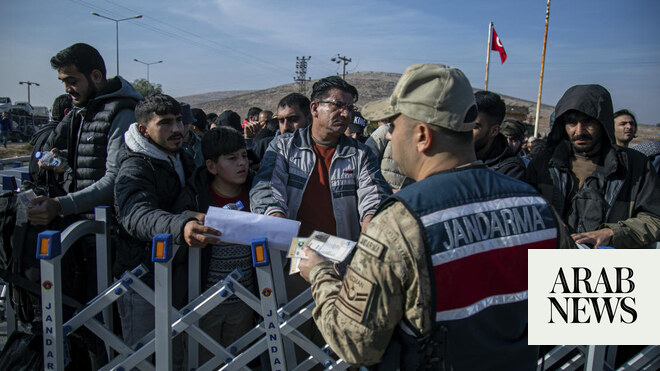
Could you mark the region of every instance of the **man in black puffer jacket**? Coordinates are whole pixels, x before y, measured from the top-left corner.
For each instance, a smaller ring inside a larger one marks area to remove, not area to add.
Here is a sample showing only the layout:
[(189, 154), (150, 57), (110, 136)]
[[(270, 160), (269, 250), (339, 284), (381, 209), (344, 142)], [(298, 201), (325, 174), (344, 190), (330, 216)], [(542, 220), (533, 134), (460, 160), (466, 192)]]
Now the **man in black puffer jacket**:
[[(58, 215), (90, 215), (96, 206), (112, 206), (114, 182), (117, 172), (117, 154), (123, 141), (123, 136), (130, 124), (135, 121), (134, 107), (142, 96), (125, 80), (119, 76), (106, 80), (106, 71), (103, 59), (97, 50), (90, 45), (77, 43), (61, 51), (51, 59), (51, 66), (58, 71), (58, 77), (64, 84), (66, 92), (72, 97), (74, 108), (60, 123), (64, 130), (56, 129), (47, 141), (46, 147), (57, 153), (63, 148), (54, 147), (66, 143), (68, 167), (67, 195), (55, 198), (39, 197), (32, 202), (36, 205), (27, 215), (34, 224), (47, 224)], [(42, 168), (53, 170), (40, 164)]]
[[(113, 274), (119, 278), (123, 272), (144, 263), (153, 270), (153, 264), (150, 259), (152, 238), (159, 233), (172, 233), (173, 243), (181, 246), (174, 258), (173, 282), (182, 282), (184, 285), (175, 285), (173, 291), (173, 304), (180, 308), (185, 302), (185, 287), (186, 277), (179, 277), (181, 265), (187, 264), (185, 259), (187, 246), (200, 248), (209, 243), (217, 243), (216, 239), (203, 234), (219, 235), (218, 231), (203, 225), (194, 218), (170, 212), (179, 193), (194, 168), (191, 158), (182, 152), (183, 130), (180, 105), (174, 98), (163, 94), (156, 94), (145, 97), (136, 107), (135, 112), (138, 121), (131, 125), (125, 136), (125, 143), (118, 157), (120, 165), (115, 187), (115, 205), (120, 226), (117, 258), (113, 266)], [(131, 345), (154, 328), (153, 307), (135, 293), (129, 292), (118, 301), (124, 339), (127, 344)], [(149, 274), (142, 279), (153, 287), (153, 274)]]

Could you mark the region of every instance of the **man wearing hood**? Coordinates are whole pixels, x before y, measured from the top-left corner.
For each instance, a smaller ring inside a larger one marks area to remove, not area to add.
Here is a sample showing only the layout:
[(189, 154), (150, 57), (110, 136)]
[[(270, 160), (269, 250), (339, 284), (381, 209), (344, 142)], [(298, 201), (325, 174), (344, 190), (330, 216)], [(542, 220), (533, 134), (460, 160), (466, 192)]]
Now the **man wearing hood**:
[(647, 158), (639, 152), (618, 146), (615, 141), (612, 103), (609, 92), (600, 85), (576, 85), (567, 90), (555, 107), (556, 119), (549, 135), (547, 147), (530, 162), (525, 175), (527, 182), (536, 187), (561, 216), (570, 231), (575, 242), (596, 248), (600, 246), (611, 246), (615, 248), (643, 248), (660, 239), (660, 186), (658, 179)]
[[(114, 183), (118, 168), (116, 159), (118, 151), (123, 142), (123, 136), (131, 123), (135, 121), (134, 107), (142, 96), (125, 80), (119, 76), (106, 80), (106, 69), (103, 59), (97, 50), (88, 44), (78, 43), (59, 51), (50, 61), (52, 68), (57, 70), (59, 80), (64, 84), (65, 90), (72, 98), (74, 109), (59, 123), (64, 127), (56, 129), (47, 141), (46, 148), (52, 148), (52, 153), (59, 154), (61, 149), (68, 149), (66, 160), (70, 167), (69, 181), (66, 185), (68, 194), (55, 198), (41, 196), (33, 200), (34, 207), (30, 208), (28, 214), (30, 221), (36, 224), (49, 224), (57, 215), (92, 214), (95, 206), (112, 205)], [(67, 148), (53, 148), (58, 144), (65, 144)], [(53, 170), (40, 164), (43, 169)]]
[(475, 93), (475, 98), (479, 112), (476, 121), (473, 131), (474, 145), (477, 157), (479, 160), (483, 161), (486, 166), (493, 170), (517, 179), (522, 179), (525, 169), (525, 165), (521, 158), (509, 147), (506, 137), (500, 131), (500, 126), (504, 118), (506, 111), (505, 103), (500, 96), (494, 93), (486, 91), (480, 91)]
[[(218, 240), (203, 234), (219, 235), (218, 231), (204, 225), (195, 218), (185, 215), (171, 213), (179, 192), (194, 169), (191, 158), (181, 150), (183, 142), (183, 127), (180, 103), (171, 97), (163, 94), (154, 94), (146, 97), (138, 103), (135, 109), (136, 120), (125, 134), (125, 143), (118, 157), (120, 166), (115, 187), (115, 206), (119, 223), (119, 241), (113, 271), (114, 277), (120, 277), (123, 272), (142, 264), (153, 267), (151, 260), (151, 241), (156, 234), (167, 233), (172, 235), (173, 243), (181, 246), (173, 259), (173, 305), (178, 308), (185, 304), (187, 275), (186, 247), (200, 248)], [(153, 306), (132, 291), (117, 300), (125, 343), (132, 345), (154, 328)], [(142, 279), (153, 288), (153, 268)]]

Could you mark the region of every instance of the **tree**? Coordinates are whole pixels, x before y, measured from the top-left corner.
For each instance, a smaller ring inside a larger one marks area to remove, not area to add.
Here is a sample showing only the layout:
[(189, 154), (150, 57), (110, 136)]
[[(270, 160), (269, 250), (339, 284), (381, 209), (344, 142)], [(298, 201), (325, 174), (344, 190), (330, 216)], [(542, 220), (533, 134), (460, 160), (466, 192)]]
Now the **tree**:
[(161, 84), (155, 84), (150, 82), (143, 78), (137, 78), (132, 84), (137, 91), (144, 96), (155, 93), (162, 93), (162, 88)]

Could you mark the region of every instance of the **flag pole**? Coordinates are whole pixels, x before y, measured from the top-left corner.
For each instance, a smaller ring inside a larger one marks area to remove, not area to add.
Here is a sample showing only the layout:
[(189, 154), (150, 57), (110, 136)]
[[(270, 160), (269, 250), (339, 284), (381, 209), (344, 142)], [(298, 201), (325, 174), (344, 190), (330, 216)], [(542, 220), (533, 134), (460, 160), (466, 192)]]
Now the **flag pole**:
[(493, 22), (490, 22), (489, 24), (487, 50), (486, 70), (485, 79), (485, 85), (484, 90), (487, 91), (488, 89), (488, 79), (489, 69), (490, 53), (491, 49), (492, 33)]
[(536, 137), (538, 134), (539, 119), (540, 111), (541, 100), (544, 71), (545, 58), (547, 39), (549, 19), (550, 9), (550, 4), (551, 0), (547, 0), (547, 6), (545, 24), (545, 30), (543, 46), (542, 57), (542, 62), (541, 66), (540, 79), (535, 117), (534, 136)]

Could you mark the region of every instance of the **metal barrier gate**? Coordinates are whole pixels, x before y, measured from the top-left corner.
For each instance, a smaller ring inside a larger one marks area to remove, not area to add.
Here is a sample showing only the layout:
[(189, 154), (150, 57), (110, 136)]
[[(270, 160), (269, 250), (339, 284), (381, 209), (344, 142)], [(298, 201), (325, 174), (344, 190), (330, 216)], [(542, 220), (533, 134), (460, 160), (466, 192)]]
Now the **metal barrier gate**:
[[(327, 345), (321, 349), (301, 334), (296, 328), (311, 319), (314, 306), (310, 288), (287, 303), (284, 281), (283, 256), (279, 250), (269, 249), (266, 238), (252, 242), (253, 263), (259, 285), (259, 298), (237, 282), (243, 273), (236, 270), (200, 295), (201, 280), (200, 275), (201, 249), (189, 249), (189, 303), (179, 311), (172, 307), (172, 279), (171, 260), (177, 249), (169, 235), (154, 236), (152, 247), (152, 259), (154, 263), (154, 290), (139, 279), (148, 271), (143, 265), (124, 273), (120, 279), (111, 284), (110, 269), (110, 244), (109, 211), (107, 207), (97, 207), (95, 211), (95, 220), (78, 221), (63, 231), (48, 231), (38, 234), (37, 255), (41, 262), (44, 369), (49, 370), (64, 370), (66, 336), (84, 325), (104, 341), (110, 361), (101, 370), (128, 370), (134, 367), (144, 370), (172, 370), (172, 338), (185, 331), (188, 338), (188, 368), (198, 370), (245, 370), (249, 362), (267, 351), (271, 370), (307, 370), (320, 363), (326, 369), (346, 370), (349, 366), (340, 359), (333, 358)], [(63, 324), (62, 311), (61, 259), (75, 241), (88, 234), (96, 234), (97, 264), (97, 287), (99, 294), (67, 322)], [(199, 319), (233, 294), (264, 318), (261, 322), (225, 349), (197, 326)], [(126, 344), (112, 332), (112, 317), (109, 306), (131, 290), (154, 306), (155, 329), (133, 344)], [(553, 366), (568, 370), (584, 366), (585, 370), (611, 370), (617, 346), (557, 346), (538, 361), (538, 370)], [(618, 369), (653, 370), (660, 368), (660, 346), (649, 346)], [(198, 345), (203, 346), (213, 354), (213, 358), (198, 367)], [(310, 355), (306, 360), (296, 366), (293, 343)], [(155, 354), (156, 366), (147, 359)], [(102, 313), (102, 321), (97, 320)]]
[[(540, 358), (537, 363), (537, 371), (549, 369), (556, 370), (577, 370), (582, 368), (589, 371), (614, 370), (617, 349), (617, 345), (603, 346), (591, 346), (557, 346)], [(616, 369), (621, 371), (628, 370), (643, 370), (652, 371), (660, 369), (660, 346), (646, 346), (644, 349)]]
[[(95, 220), (77, 221), (63, 231), (47, 231), (39, 233), (37, 241), (37, 258), (41, 260), (41, 288), (43, 331), (44, 369), (49, 370), (64, 370), (64, 337), (73, 330), (74, 320), (90, 312), (89, 305), (65, 324), (63, 324), (62, 309), (61, 261), (62, 257), (75, 242), (84, 236), (90, 234), (96, 234), (96, 252), (97, 288), (98, 292), (106, 291), (111, 282), (110, 269), (110, 212), (108, 207), (96, 207), (95, 212)], [(92, 330), (96, 329), (102, 332), (112, 334), (112, 316), (110, 307), (104, 307), (95, 313), (102, 313), (103, 325), (93, 317), (86, 326)], [(110, 349), (106, 347), (109, 355), (111, 355)]]
[[(139, 279), (147, 272), (147, 267), (141, 266), (123, 274), (114, 284), (110, 282), (109, 228), (107, 208), (96, 208), (96, 221), (78, 221), (61, 233), (55, 230), (39, 233), (37, 255), (41, 262), (42, 310), (44, 329), (44, 369), (49, 370), (63, 370), (65, 363), (65, 337), (83, 325), (105, 342), (110, 361), (100, 370), (128, 370), (134, 367), (144, 370), (171, 370), (172, 364), (172, 342), (172, 338), (185, 332), (188, 338), (188, 368), (199, 370), (245, 370), (248, 363), (267, 352), (271, 370), (308, 370), (318, 363), (327, 369), (344, 370), (349, 366), (340, 359), (333, 358), (328, 347), (319, 348), (298, 331), (297, 327), (311, 319), (311, 312), (314, 307), (310, 289), (287, 303), (284, 280), (283, 257), (280, 251), (269, 248), (265, 237), (252, 243), (253, 263), (259, 285), (259, 298), (237, 282), (243, 273), (236, 270), (203, 293), (199, 294), (200, 284), (199, 269), (201, 261), (201, 249), (189, 249), (190, 282), (189, 303), (179, 311), (172, 307), (172, 279), (171, 260), (178, 247), (172, 243), (171, 235), (158, 235), (153, 238), (152, 259), (154, 263), (154, 290)], [(76, 240), (90, 233), (96, 234), (97, 249), (98, 295), (68, 321), (62, 323), (61, 258)], [(264, 318), (261, 322), (225, 349), (197, 326), (199, 319), (233, 294)], [(133, 344), (126, 344), (112, 332), (112, 319), (109, 306), (131, 290), (154, 306), (155, 329)], [(203, 346), (213, 354), (213, 358), (198, 367), (198, 345)], [(301, 348), (309, 357), (297, 366), (293, 344)], [(149, 357), (155, 354), (156, 366), (149, 362)], [(102, 322), (97, 319), (100, 312), (104, 315)]]

